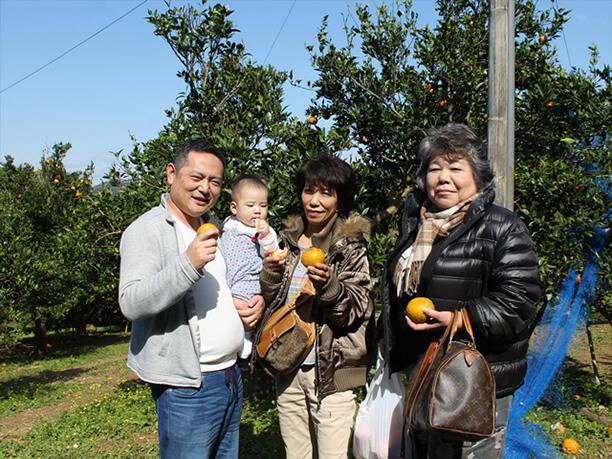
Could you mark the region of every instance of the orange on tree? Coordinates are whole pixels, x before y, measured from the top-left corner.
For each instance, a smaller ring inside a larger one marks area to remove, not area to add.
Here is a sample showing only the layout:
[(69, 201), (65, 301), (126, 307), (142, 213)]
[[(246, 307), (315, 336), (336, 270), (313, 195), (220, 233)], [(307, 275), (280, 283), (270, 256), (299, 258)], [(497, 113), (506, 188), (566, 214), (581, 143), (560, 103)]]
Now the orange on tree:
[(310, 116), (309, 120), (308, 120), (310, 124), (316, 124), (318, 119), (317, 118), (317, 117), (313, 115), (311, 116)]
[(569, 438), (566, 438), (562, 443), (562, 448), (564, 452), (571, 455), (575, 455), (579, 450), (579, 445), (577, 441), (573, 439)]
[(430, 309), (435, 310), (435, 306), (431, 300), (425, 297), (414, 297), (408, 304), (406, 308), (406, 315), (413, 321), (417, 323), (422, 323), (426, 322), (428, 318), (423, 311), (426, 308)]
[(215, 239), (219, 238), (218, 237), (218, 230), (216, 226), (214, 224), (210, 223), (205, 223), (199, 227), (197, 231), (197, 235), (199, 235), (203, 232), (209, 230), (215, 230), (217, 231), (214, 235), (210, 236)]
[(311, 247), (305, 251), (302, 255), (301, 260), (303, 264), (307, 267), (312, 266), (318, 263), (324, 263), (325, 259), (325, 255), (321, 249), (315, 247)]

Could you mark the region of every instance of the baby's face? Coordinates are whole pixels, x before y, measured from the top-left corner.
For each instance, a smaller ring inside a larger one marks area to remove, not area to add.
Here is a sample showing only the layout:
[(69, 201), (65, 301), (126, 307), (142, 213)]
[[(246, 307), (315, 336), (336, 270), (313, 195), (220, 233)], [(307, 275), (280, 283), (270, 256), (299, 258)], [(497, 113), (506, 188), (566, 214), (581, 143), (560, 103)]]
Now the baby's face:
[(249, 227), (256, 227), (256, 220), (266, 220), (268, 208), (268, 191), (262, 187), (243, 187), (238, 194), (236, 200), (232, 201), (230, 207), (232, 212), (240, 222)]

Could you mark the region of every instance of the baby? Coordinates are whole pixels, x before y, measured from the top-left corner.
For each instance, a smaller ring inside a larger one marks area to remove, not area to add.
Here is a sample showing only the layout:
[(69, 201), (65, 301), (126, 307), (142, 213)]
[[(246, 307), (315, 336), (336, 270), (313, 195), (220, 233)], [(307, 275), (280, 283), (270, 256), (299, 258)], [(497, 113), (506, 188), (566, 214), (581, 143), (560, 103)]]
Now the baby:
[[(222, 242), (227, 265), (227, 279), (236, 308), (246, 308), (251, 297), (261, 292), (259, 277), (265, 252), (279, 249), (276, 232), (265, 221), (267, 217), (269, 188), (261, 179), (250, 175), (243, 175), (232, 185), (232, 199), (230, 208), (233, 215), (225, 219), (222, 226)], [(239, 354), (242, 359), (248, 358), (252, 349), (252, 331), (245, 326), (245, 338), (243, 347)]]

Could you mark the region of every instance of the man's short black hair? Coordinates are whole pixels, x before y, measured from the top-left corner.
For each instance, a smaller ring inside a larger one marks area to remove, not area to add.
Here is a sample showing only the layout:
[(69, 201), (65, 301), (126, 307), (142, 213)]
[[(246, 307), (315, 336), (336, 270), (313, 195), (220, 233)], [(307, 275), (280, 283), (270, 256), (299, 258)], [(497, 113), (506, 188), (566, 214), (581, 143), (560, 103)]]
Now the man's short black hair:
[(224, 153), (212, 144), (204, 139), (194, 138), (180, 145), (175, 151), (173, 159), (173, 163), (176, 169), (178, 170), (186, 164), (188, 155), (192, 151), (209, 153), (217, 157), (222, 162), (223, 168), (225, 171), (226, 163)]

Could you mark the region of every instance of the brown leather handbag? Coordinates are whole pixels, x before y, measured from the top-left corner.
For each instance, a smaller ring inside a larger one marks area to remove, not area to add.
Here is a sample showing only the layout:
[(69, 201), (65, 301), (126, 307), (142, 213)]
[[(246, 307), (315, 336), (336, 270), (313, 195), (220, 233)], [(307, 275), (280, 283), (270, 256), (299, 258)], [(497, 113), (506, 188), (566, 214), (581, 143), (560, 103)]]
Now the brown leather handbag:
[(315, 341), (316, 333), (315, 324), (311, 317), (311, 311), (312, 297), (317, 293), (309, 278), (306, 278), (296, 298), (274, 311), (264, 323), (257, 346), (257, 352), (259, 360), (266, 371), (273, 376), (290, 373), (300, 366), (310, 351)]
[[(442, 338), (431, 344), (427, 352), (416, 366), (409, 379), (405, 412), (409, 435), (411, 429), (432, 434), (449, 440), (468, 441), (477, 441), (493, 434), (495, 429), (495, 381), (487, 361), (476, 349), (473, 331), (466, 310), (453, 311), (453, 317)], [(471, 341), (466, 342), (454, 340), (460, 316)]]

